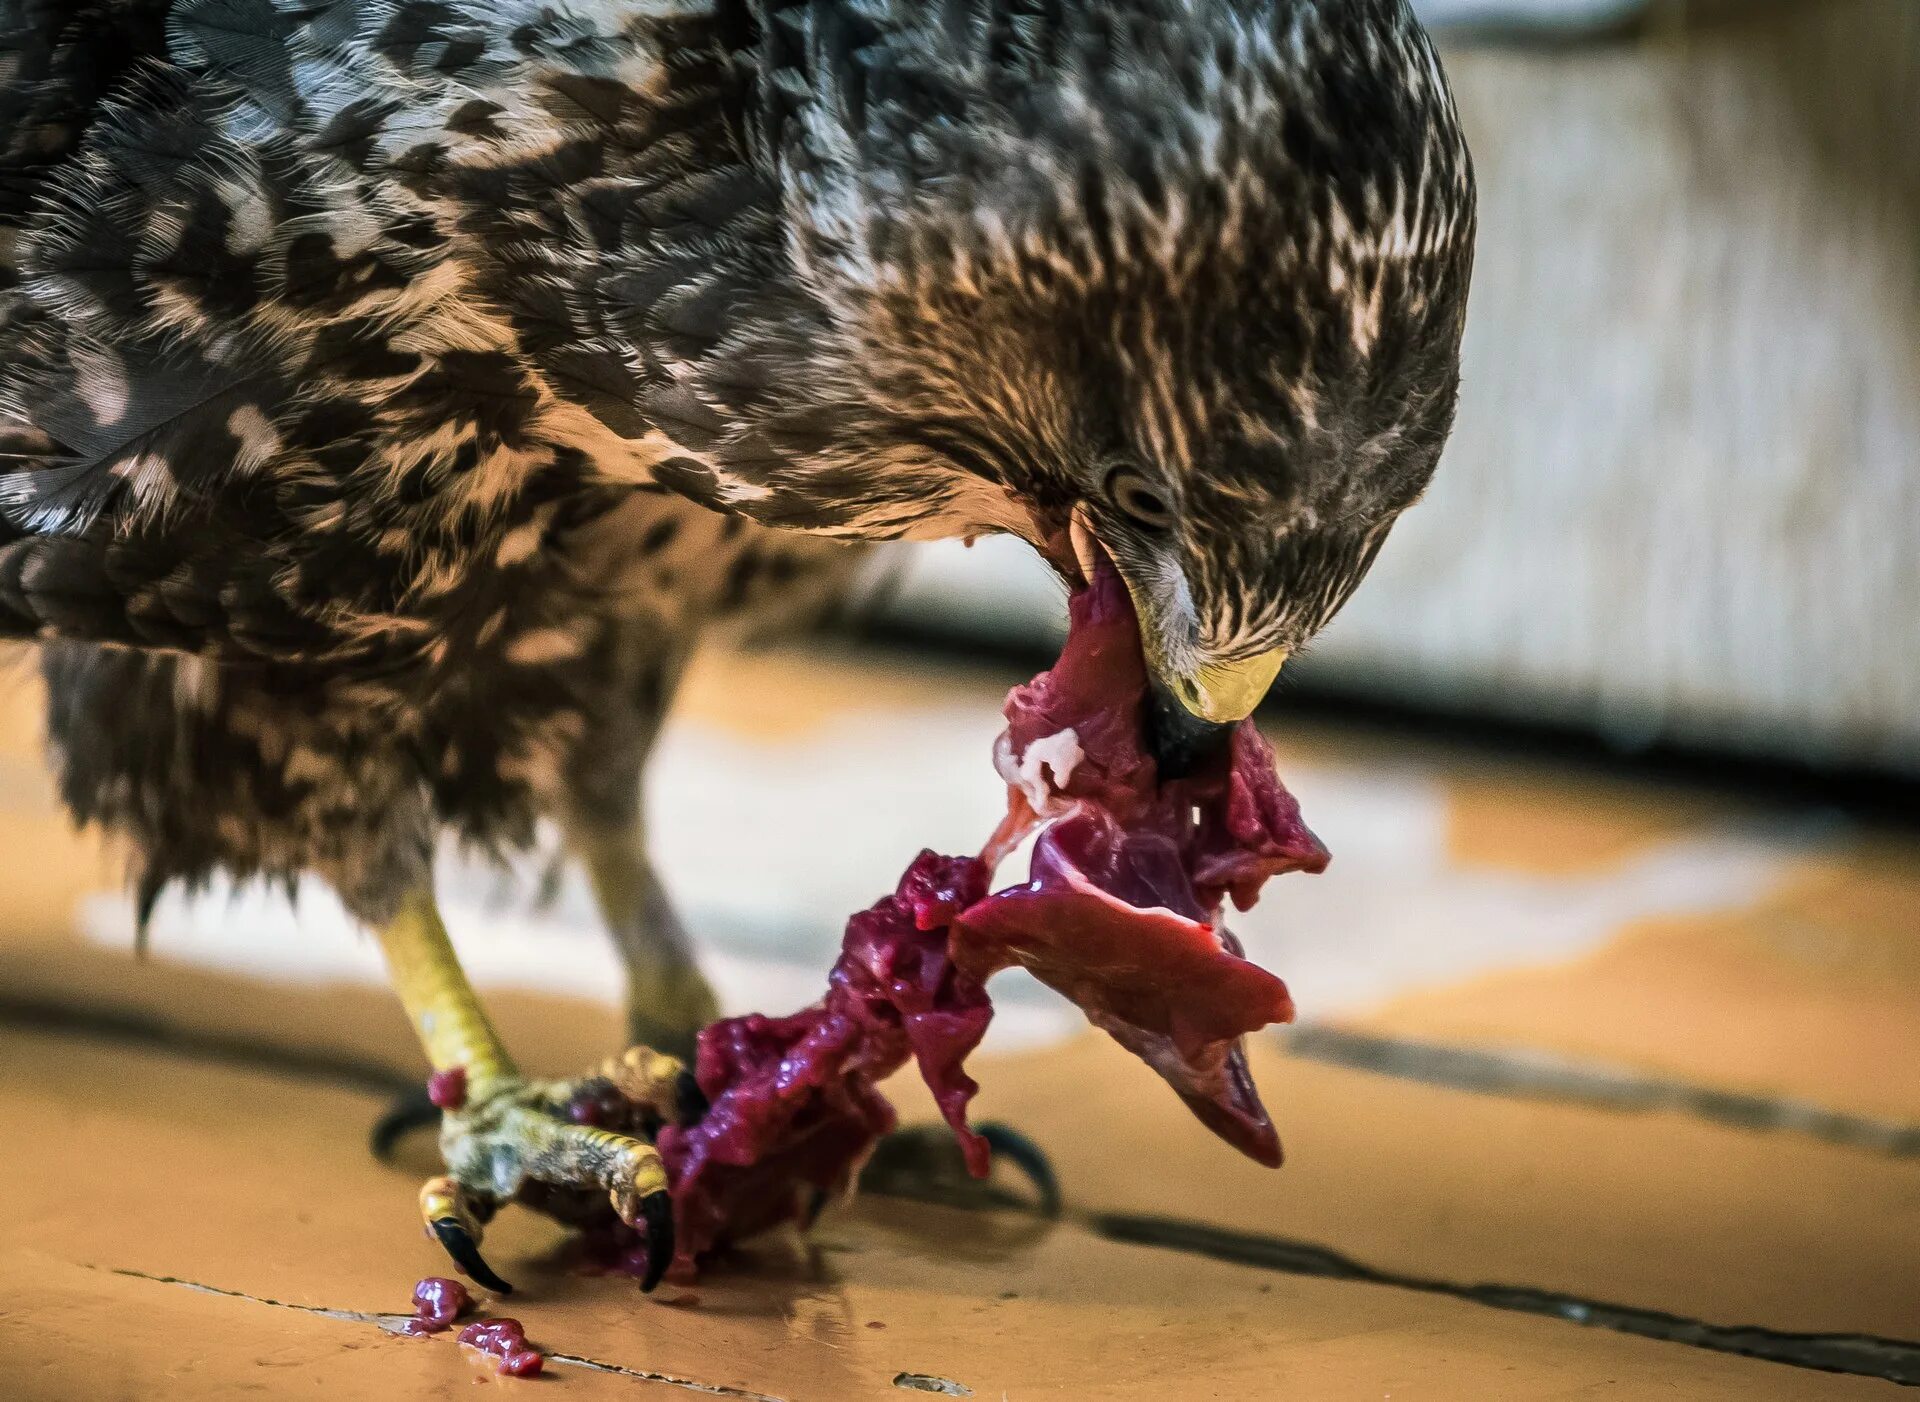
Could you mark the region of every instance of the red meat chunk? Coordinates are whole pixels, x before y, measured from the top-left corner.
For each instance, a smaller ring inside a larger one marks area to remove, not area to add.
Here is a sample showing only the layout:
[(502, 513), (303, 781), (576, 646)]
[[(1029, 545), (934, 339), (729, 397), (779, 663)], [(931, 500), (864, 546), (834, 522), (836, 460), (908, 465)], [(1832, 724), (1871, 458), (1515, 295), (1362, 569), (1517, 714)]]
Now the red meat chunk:
[(448, 1331), (457, 1319), (472, 1308), (472, 1299), (464, 1284), (456, 1280), (442, 1277), (428, 1277), (417, 1282), (413, 1294), (414, 1318), (402, 1327), (401, 1332), (411, 1336), (422, 1336)]
[[(892, 894), (850, 920), (823, 1000), (785, 1019), (756, 1015), (719, 1021), (701, 1034), (695, 1074), (712, 1107), (696, 1126), (665, 1129), (659, 1141), (672, 1177), (682, 1271), (714, 1244), (802, 1216), (817, 1195), (841, 1193), (895, 1116), (875, 1085), (912, 1057), (979, 1175), (988, 1171), (988, 1146), (967, 1128), (966, 1108), (977, 1086), (963, 1068), (993, 1015), (985, 981), (1016, 963), (1062, 994), (1165, 1079), (1209, 1128), (1254, 1159), (1277, 1166), (1281, 1145), (1248, 1075), (1240, 1038), (1294, 1013), (1283, 982), (1247, 961), (1220, 919), (1225, 901), (1246, 910), (1271, 875), (1322, 869), (1328, 857), (1275, 774), (1271, 752), (1251, 724), (1237, 729), (1229, 753), (1210, 769), (1163, 785), (1144, 743), (1147, 679), (1131, 602), (1105, 562), (1097, 578), (1072, 600), (1069, 639), (1055, 667), (1010, 694), (995, 763), (1009, 785), (1009, 814), (980, 857), (917, 856)], [(994, 892), (993, 870), (1033, 829), (1040, 828), (1027, 881)]]
[(458, 1342), (500, 1359), (495, 1371), (501, 1375), (515, 1377), (537, 1377), (544, 1369), (545, 1355), (528, 1345), (520, 1321), (510, 1318), (485, 1319), (468, 1325), (458, 1334)]

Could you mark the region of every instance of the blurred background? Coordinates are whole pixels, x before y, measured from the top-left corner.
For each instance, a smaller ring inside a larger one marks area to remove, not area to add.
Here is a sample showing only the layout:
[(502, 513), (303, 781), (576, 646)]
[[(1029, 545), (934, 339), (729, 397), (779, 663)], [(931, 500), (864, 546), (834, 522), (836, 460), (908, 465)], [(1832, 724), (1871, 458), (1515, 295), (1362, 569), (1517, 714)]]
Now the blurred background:
[[(857, 1281), (908, 1268), (865, 1309), (946, 1340), (955, 1303), (1014, 1288), (1065, 1311), (1018, 1314), (991, 1359), (955, 1344), (946, 1373), (1029, 1397), (1019, 1383), (1104, 1319), (1162, 1396), (1211, 1396), (1208, 1368), (1261, 1364), (1247, 1397), (1318, 1358), (1334, 1380), (1446, 1384), (1434, 1395), (1539, 1397), (1616, 1385), (1628, 1396), (1828, 1397), (1920, 1379), (1920, 661), (1920, 4), (1913, 0), (1418, 0), (1440, 40), (1478, 165), (1482, 217), (1459, 424), (1429, 497), (1398, 526), (1370, 579), (1261, 715), (1309, 821), (1336, 854), (1326, 875), (1283, 879), (1235, 929), (1293, 987), (1302, 1022), (1253, 1051), (1291, 1160), (1271, 1175), (1211, 1142), (1154, 1080), (1044, 990), (1007, 975), (980, 1076), (983, 1108), (1024, 1128), (1055, 1158), (1074, 1215), (1043, 1252), (1024, 1236), (957, 1285), (936, 1274), (971, 1228), (830, 1217)], [(204, 1062), (360, 1087), (324, 1113), (335, 1177), (315, 1185), (290, 1158), (245, 1192), (301, 1205), (255, 1227), (299, 1239), (297, 1276), (253, 1249), (155, 1225), (142, 1269), (331, 1307), (367, 1284), (334, 1262), (342, 1235), (395, 1282), (434, 1264), (404, 1231), (411, 1180), (363, 1164), (357, 1138), (387, 1075), (410, 1081), (419, 1063), (370, 947), (326, 894), (223, 889), (162, 902), (144, 964), (109, 852), (67, 830), (37, 758), (38, 685), (27, 660), (0, 672), (0, 1032), (13, 1065), (9, 1181), (16, 1218), (76, 1232), (72, 1184), (129, 1143), (169, 1143), (186, 1177), (253, 1172), (259, 1096), (221, 1083), (220, 1102), (157, 1108), (207, 1083)], [(1063, 630), (1062, 592), (1022, 546), (985, 542), (891, 553), (836, 631), (699, 660), (648, 782), (656, 856), (730, 1011), (784, 1011), (817, 997), (846, 913), (874, 900), (919, 847), (974, 850), (1002, 809), (988, 758), (1003, 690), (1046, 663)], [(447, 917), (511, 1044), (554, 1073), (596, 1060), (618, 1035), (619, 976), (582, 879), (533, 858), (504, 876), (448, 854)], [(733, 1382), (779, 1396), (862, 1397), (891, 1338), (783, 1304), (737, 1311)], [(1114, 1240), (1145, 1219), (1188, 1224), (1172, 1251), (1206, 1269), (1163, 1298)], [(649, 1336), (633, 1366), (712, 1369), (697, 1322)], [(572, 1319), (607, 1359), (638, 1347), (630, 1330)], [(1345, 1274), (1374, 1292), (1345, 1305), (1308, 1277)], [(82, 1066), (109, 1044), (124, 1084)], [(207, 1378), (228, 1365), (210, 1323)], [(79, 1252), (49, 1228), (34, 1249)], [(902, 1081), (909, 1118), (931, 1112)]]

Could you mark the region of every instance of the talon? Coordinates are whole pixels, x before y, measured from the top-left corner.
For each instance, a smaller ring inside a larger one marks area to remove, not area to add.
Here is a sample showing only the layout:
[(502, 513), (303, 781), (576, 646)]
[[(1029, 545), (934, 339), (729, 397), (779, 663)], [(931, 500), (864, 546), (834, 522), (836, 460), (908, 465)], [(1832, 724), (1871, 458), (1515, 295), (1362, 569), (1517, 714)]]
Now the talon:
[(558, 1138), (553, 1162), (556, 1166), (567, 1161), (596, 1165), (591, 1171), (606, 1188), (615, 1212), (627, 1226), (646, 1232), (646, 1268), (641, 1282), (643, 1291), (651, 1291), (667, 1269), (675, 1254), (673, 1207), (665, 1165), (654, 1146), (633, 1138), (596, 1129), (568, 1126)]
[(442, 1111), (430, 1098), (424, 1087), (418, 1087), (396, 1097), (369, 1130), (369, 1147), (376, 1160), (390, 1162), (394, 1150), (400, 1141), (412, 1132), (438, 1124)]
[(807, 1191), (807, 1198), (801, 1212), (801, 1225), (803, 1230), (811, 1230), (832, 1200), (832, 1194), (820, 1187), (810, 1186)]
[(698, 1123), (706, 1114), (711, 1107), (710, 1102), (690, 1069), (682, 1069), (677, 1075), (675, 1083), (676, 1100), (681, 1126), (688, 1126)]
[(1026, 1174), (1038, 1194), (1040, 1215), (1051, 1218), (1060, 1216), (1062, 1208), (1062, 1198), (1057, 1178), (1047, 1155), (1026, 1135), (1004, 1123), (991, 1122), (979, 1125), (977, 1132), (989, 1145), (997, 1156), (1003, 1156)]
[(639, 1286), (643, 1292), (651, 1292), (657, 1285), (674, 1259), (675, 1243), (673, 1203), (669, 1192), (662, 1190), (644, 1196), (639, 1202), (639, 1214), (646, 1231), (646, 1269)]
[(420, 1207), (428, 1227), (460, 1271), (487, 1289), (502, 1295), (512, 1294), (513, 1286), (492, 1270), (479, 1252), (480, 1227), (464, 1193), (453, 1179), (443, 1176), (429, 1180), (420, 1191)]
[(455, 1219), (443, 1218), (429, 1222), (429, 1227), (458, 1269), (482, 1286), (499, 1295), (511, 1295), (513, 1286), (494, 1272), (482, 1256), (471, 1233)]
[(614, 1190), (611, 1194), (616, 1211), (629, 1226), (644, 1229), (646, 1237), (646, 1267), (641, 1283), (642, 1292), (651, 1292), (665, 1272), (676, 1253), (672, 1199), (667, 1187), (664, 1168), (657, 1154), (649, 1146), (634, 1146), (643, 1150), (645, 1156), (638, 1158), (630, 1183)]
[(1062, 1198), (1056, 1176), (1045, 1153), (1024, 1134), (1004, 1124), (991, 1122), (977, 1126), (974, 1131), (988, 1148), (1005, 1157), (1028, 1177), (1038, 1200), (1030, 1205), (1019, 1191), (1002, 1181), (974, 1179), (964, 1151), (944, 1126), (924, 1125), (895, 1131), (884, 1138), (859, 1174), (859, 1182), (866, 1191), (952, 1205), (1017, 1208), (1051, 1220), (1062, 1212)]

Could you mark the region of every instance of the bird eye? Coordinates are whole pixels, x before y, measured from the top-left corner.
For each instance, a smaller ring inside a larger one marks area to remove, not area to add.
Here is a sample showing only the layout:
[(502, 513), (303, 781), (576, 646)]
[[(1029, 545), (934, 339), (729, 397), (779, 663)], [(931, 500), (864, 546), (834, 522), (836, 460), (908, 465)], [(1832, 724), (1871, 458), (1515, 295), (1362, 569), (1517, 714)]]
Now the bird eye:
[(1165, 531), (1173, 525), (1173, 511), (1165, 496), (1134, 468), (1122, 467), (1113, 470), (1107, 479), (1106, 493), (1116, 507), (1142, 528), (1153, 531)]

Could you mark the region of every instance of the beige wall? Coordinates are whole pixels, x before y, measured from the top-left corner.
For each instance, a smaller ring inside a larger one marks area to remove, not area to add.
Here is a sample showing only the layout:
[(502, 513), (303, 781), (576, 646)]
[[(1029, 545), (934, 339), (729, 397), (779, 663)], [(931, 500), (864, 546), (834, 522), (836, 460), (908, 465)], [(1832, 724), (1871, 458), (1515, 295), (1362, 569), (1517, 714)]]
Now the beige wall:
[(1332, 664), (1497, 702), (1505, 695), (1639, 727), (1744, 735), (1920, 765), (1920, 202), (1920, 7), (1911, 0), (1848, 0), (1767, 8), (1745, 21), (1657, 31), (1640, 41), (1567, 52), (1454, 51), (1451, 67), (1482, 175), (1483, 226), (1460, 426), (1436, 491), (1400, 534), (1326, 652)]

